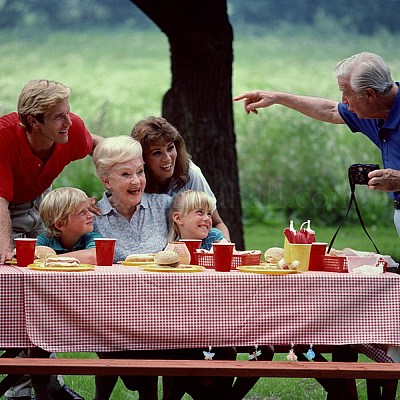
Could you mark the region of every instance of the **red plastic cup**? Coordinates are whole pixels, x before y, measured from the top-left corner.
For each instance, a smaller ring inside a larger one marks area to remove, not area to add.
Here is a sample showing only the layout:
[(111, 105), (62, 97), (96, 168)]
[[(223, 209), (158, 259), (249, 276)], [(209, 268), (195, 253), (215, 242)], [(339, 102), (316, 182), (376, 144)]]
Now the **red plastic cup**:
[(95, 238), (94, 240), (96, 247), (96, 258), (98, 266), (113, 266), (114, 255), (115, 249), (116, 239), (106, 238)]
[(232, 266), (233, 252), (235, 245), (234, 243), (213, 243), (212, 248), (213, 246), (213, 255), (214, 267), (216, 271), (223, 272), (229, 272)]
[(190, 255), (190, 263), (191, 265), (195, 265), (197, 263), (196, 250), (199, 249), (202, 242), (202, 240), (198, 239), (180, 239), (180, 241), (185, 243), (189, 251)]
[(16, 250), (17, 265), (21, 267), (25, 267), (30, 264), (34, 263), (35, 254), (35, 250), (37, 239), (33, 238), (14, 238)]
[(322, 268), (323, 256), (325, 256), (326, 252), (327, 243), (317, 242), (313, 242), (311, 246), (309, 263), (309, 267), (308, 270), (311, 271), (322, 271)]

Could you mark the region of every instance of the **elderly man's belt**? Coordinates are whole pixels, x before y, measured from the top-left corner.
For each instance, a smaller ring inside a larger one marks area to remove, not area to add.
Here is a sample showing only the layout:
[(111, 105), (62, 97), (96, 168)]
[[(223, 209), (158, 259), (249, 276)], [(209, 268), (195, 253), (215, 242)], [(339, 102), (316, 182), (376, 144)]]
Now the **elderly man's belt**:
[(400, 210), (400, 201), (394, 200), (394, 206), (396, 210)]

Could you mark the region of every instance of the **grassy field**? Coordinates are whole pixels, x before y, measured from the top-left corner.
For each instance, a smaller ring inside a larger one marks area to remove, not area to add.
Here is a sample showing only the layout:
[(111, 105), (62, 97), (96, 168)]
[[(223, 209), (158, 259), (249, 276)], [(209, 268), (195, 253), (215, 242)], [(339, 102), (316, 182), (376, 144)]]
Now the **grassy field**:
[[(149, 115), (160, 115), (162, 97), (169, 88), (171, 79), (168, 42), (160, 31), (141, 32), (127, 30), (109, 31), (98, 30), (87, 32), (4, 32), (0, 37), (2, 56), (0, 60), (0, 114), (15, 110), (18, 93), (29, 79), (48, 78), (63, 82), (72, 88), (71, 109), (83, 118), (90, 131), (101, 136), (113, 136), (129, 133), (136, 122)], [(338, 214), (344, 214), (349, 191), (346, 176), (348, 166), (354, 162), (381, 162), (379, 151), (360, 135), (351, 135), (346, 127), (329, 125), (311, 120), (283, 107), (275, 106), (267, 110), (261, 110), (258, 116), (244, 114), (242, 104), (233, 103), (241, 192), (246, 223), (286, 222), (290, 208), (291, 218), (311, 219), (321, 225), (331, 225)], [(335, 98), (339, 98), (340, 94), (331, 71), (337, 60), (363, 50), (375, 51), (383, 55), (390, 63), (394, 76), (400, 75), (400, 64), (396, 56), (397, 38), (382, 36), (375, 38), (356, 37), (345, 41), (338, 32), (333, 35), (314, 35), (304, 29), (300, 31), (270, 32), (266, 30), (265, 35), (254, 37), (235, 31), (233, 75), (233, 94), (256, 88), (278, 90)], [(99, 196), (103, 189), (95, 175), (90, 157), (69, 165), (55, 182), (55, 186), (78, 186), (91, 195)], [(381, 226), (390, 226), (392, 210), (387, 194), (360, 189), (357, 194), (360, 205), (369, 204), (364, 217)]]
[[(160, 115), (162, 97), (170, 85), (169, 52), (167, 40), (161, 32), (99, 31), (88, 32), (2, 32), (0, 39), (2, 54), (0, 58), (0, 114), (15, 110), (18, 95), (23, 85), (30, 79), (46, 78), (61, 81), (72, 88), (71, 103), (72, 111), (80, 115), (93, 133), (104, 136), (112, 136), (129, 133), (135, 122), (149, 115)], [(327, 127), (317, 123), (309, 124), (294, 116), (292, 111), (275, 107), (257, 116), (246, 116), (241, 105), (234, 105), (235, 126), (242, 188), (247, 194), (265, 192), (264, 203), (268, 203), (276, 189), (276, 180), (267, 178), (281, 177), (284, 171), (297, 178), (284, 180), (291, 191), (288, 195), (282, 188), (282, 197), (291, 196), (299, 201), (296, 206), (303, 209), (319, 206), (309, 202), (310, 193), (305, 190), (307, 179), (318, 179), (318, 175), (327, 170), (344, 174), (356, 151), (362, 162), (379, 160), (379, 152), (364, 141), (348, 135), (345, 146), (339, 146), (332, 136), (341, 138), (346, 135), (344, 127)], [(331, 72), (336, 61), (355, 53), (366, 50), (379, 53), (389, 61), (395, 76), (400, 74), (400, 63), (397, 54), (398, 38), (381, 36), (376, 38), (349, 38), (337, 32), (329, 36), (307, 35), (300, 32), (267, 32), (264, 36), (252, 37), (236, 32), (234, 46), (235, 56), (233, 82), (233, 94), (247, 90), (268, 88), (334, 98), (340, 97)], [(262, 379), (246, 399), (268, 399), (272, 400), (325, 399), (325, 393), (314, 380), (296, 380)], [(267, 208), (260, 208), (259, 223), (245, 223), (245, 248), (265, 250), (269, 247), (283, 245), (283, 230), (288, 224), (287, 218), (275, 213), (269, 214)], [(372, 226), (368, 226), (368, 230), (381, 252), (400, 260), (399, 240), (391, 220), (392, 208), (382, 193), (367, 194), (376, 197), (379, 208), (387, 208), (387, 215)], [(84, 188), (91, 195), (99, 195), (103, 189), (94, 175), (91, 160), (87, 158), (69, 165), (56, 181), (55, 186), (76, 186)], [(336, 240), (334, 248), (351, 247), (360, 250), (373, 251), (372, 245), (357, 222), (345, 224)], [(347, 189), (335, 175), (330, 182), (321, 182), (320, 192), (332, 197), (339, 195), (343, 198), (343, 216), (348, 198)], [(66, 381), (87, 399), (93, 398), (93, 377), (66, 377)], [(313, 225), (318, 241), (330, 242), (337, 226)], [(128, 393), (119, 383), (112, 400), (137, 399), (136, 394)], [(364, 382), (360, 381), (360, 400), (366, 399)], [(313, 141), (306, 141), (302, 134), (311, 130), (314, 135)], [(302, 133), (297, 137), (285, 135), (289, 129)], [(328, 209), (319, 209), (321, 216), (330, 214)], [(299, 226), (303, 219), (295, 219), (295, 225)], [(299, 170), (308, 172), (299, 177)]]

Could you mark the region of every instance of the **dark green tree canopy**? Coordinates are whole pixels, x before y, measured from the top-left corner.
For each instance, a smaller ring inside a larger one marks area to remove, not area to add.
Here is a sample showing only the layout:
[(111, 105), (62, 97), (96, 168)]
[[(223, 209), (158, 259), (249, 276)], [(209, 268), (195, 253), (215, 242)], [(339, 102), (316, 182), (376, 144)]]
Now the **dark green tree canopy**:
[[(333, 18), (341, 28), (354, 32), (371, 35), (384, 28), (391, 33), (400, 32), (400, 26), (398, 22), (399, 2), (395, 0), (338, 0), (334, 1), (318, 0), (304, 0), (300, 1), (288, 0), (228, 0), (228, 12), (231, 23), (235, 26), (258, 26), (264, 29), (272, 29), (284, 23), (297, 25), (314, 24), (319, 18)], [(152, 22), (137, 8), (128, 0), (65, 0), (61, 3), (50, 0), (5, 0), (0, 3), (0, 28), (13, 28), (28, 24), (38, 24), (58, 29), (67, 28), (79, 29), (92, 26), (127, 26), (141, 28), (153, 26)]]

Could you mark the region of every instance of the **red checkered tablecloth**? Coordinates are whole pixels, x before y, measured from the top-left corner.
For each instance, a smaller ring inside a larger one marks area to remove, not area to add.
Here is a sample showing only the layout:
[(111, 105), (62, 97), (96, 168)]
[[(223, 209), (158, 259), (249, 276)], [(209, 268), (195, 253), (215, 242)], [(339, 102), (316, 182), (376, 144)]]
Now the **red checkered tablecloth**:
[(299, 344), (330, 345), (371, 343), (400, 345), (400, 276), (389, 273), (377, 276), (316, 272), (312, 272), (282, 276), (243, 273), (236, 271), (225, 273), (209, 270), (199, 273), (159, 273), (142, 271), (135, 266), (100, 267), (88, 272), (44, 272), (20, 268), (24, 278), (26, 327), (30, 340), (36, 345), (50, 351), (104, 351), (133, 349), (168, 349), (188, 347), (205, 347), (277, 344)]
[(11, 266), (0, 265), (0, 348), (20, 348), (31, 347), (32, 345), (26, 331), (24, 303), (24, 294), (23, 275), (21, 271)]

